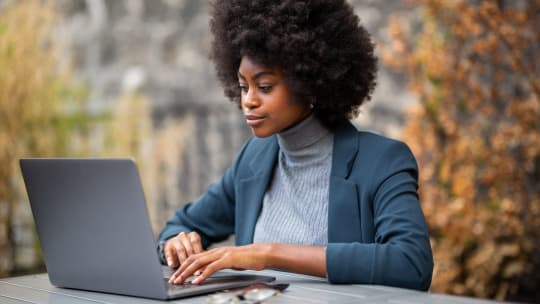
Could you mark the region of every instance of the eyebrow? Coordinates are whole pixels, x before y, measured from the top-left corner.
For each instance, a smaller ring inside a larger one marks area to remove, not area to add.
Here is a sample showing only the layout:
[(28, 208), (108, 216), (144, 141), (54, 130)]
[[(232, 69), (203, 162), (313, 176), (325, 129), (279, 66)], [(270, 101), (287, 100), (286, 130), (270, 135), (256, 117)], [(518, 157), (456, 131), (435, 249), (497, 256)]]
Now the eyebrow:
[[(273, 76), (276, 74), (272, 71), (266, 70), (264, 70), (255, 74), (252, 78), (254, 80), (256, 80), (261, 77), (267, 75)], [(245, 80), (245, 78), (238, 70), (237, 75), (238, 77)]]

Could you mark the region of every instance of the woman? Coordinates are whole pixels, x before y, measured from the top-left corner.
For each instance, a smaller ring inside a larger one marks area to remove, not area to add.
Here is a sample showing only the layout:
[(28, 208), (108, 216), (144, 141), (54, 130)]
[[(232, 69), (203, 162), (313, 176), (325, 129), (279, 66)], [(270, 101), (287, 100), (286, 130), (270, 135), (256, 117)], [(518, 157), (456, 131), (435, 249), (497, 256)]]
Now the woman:
[[(372, 42), (350, 5), (343, 1), (268, 1), (232, 0), (213, 2), (211, 28), (213, 36), (212, 53), (218, 76), (228, 97), (239, 104), (255, 137), (249, 139), (219, 182), (212, 185), (197, 201), (178, 210), (161, 233), (159, 247), (164, 262), (177, 270), (169, 281), (178, 284), (194, 273), (199, 275), (192, 283), (199, 284), (215, 271), (226, 268), (259, 270), (269, 268), (325, 277), (332, 283), (354, 283), (379, 284), (424, 290), (430, 287), (433, 264), (428, 232), (417, 196), (417, 164), (406, 144), (366, 132), (358, 132), (349, 122), (364, 101), (369, 99), (375, 85), (376, 65)], [(224, 239), (234, 233), (237, 245), (204, 251), (210, 244)]]

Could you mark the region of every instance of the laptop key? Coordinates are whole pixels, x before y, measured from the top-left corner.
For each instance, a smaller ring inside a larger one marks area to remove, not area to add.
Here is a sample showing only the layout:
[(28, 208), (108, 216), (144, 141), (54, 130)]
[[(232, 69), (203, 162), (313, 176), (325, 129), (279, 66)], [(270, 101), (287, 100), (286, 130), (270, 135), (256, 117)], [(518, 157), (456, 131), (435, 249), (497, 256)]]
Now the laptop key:
[(165, 280), (167, 284), (167, 288), (170, 290), (183, 290), (188, 288), (192, 288), (193, 287), (198, 285), (194, 285), (190, 282), (185, 282), (181, 284), (174, 284), (168, 283), (168, 280)]

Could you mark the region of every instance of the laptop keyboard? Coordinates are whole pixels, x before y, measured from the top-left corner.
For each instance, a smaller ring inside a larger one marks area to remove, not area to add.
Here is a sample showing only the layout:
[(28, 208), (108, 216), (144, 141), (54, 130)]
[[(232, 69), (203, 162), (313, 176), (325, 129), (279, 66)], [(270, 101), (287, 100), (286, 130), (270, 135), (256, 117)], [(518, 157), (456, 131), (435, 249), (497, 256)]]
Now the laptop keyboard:
[(232, 282), (237, 282), (239, 278), (233, 277), (229, 277), (225, 276), (223, 277), (216, 275), (217, 276), (212, 276), (206, 279), (202, 285), (191, 284), (191, 280), (195, 279), (197, 277), (193, 276), (189, 277), (184, 283), (178, 285), (169, 283), (167, 278), (165, 281), (168, 287), (167, 288), (172, 291), (189, 289), (192, 288), (200, 288), (204, 286), (225, 284)]
[(184, 290), (190, 288), (191, 288), (198, 286), (187, 282), (186, 282), (182, 284), (174, 284), (168, 283), (168, 279), (164, 279), (167, 284), (167, 289), (173, 291), (180, 290)]
[[(192, 284), (191, 281), (197, 277), (195, 276), (191, 276), (182, 284), (177, 285), (168, 283), (169, 278), (175, 270), (165, 268), (166, 266), (163, 269), (164, 280), (167, 287), (167, 292), (170, 298), (174, 298), (180, 295), (184, 295), (188, 296), (213, 292), (221, 290), (227, 290), (233, 288), (238, 288), (262, 282), (262, 279), (252, 275), (237, 275), (233, 273), (221, 271), (213, 274), (200, 285)], [(266, 277), (264, 281), (270, 281), (275, 278), (270, 277)]]

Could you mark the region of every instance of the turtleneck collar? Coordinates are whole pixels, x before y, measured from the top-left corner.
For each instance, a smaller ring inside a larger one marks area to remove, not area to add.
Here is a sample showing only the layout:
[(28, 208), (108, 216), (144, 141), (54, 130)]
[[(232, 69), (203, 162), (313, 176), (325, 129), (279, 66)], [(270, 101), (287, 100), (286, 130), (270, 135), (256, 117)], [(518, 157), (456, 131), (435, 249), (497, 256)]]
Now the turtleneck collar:
[(322, 125), (322, 124), (314, 115), (310, 115), (295, 126), (287, 130), (277, 134), (278, 142), (281, 150), (287, 154), (296, 154), (300, 150), (306, 150), (306, 152), (312, 149), (307, 149), (315, 144), (331, 137), (332, 133)]

